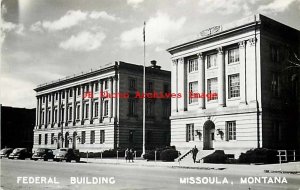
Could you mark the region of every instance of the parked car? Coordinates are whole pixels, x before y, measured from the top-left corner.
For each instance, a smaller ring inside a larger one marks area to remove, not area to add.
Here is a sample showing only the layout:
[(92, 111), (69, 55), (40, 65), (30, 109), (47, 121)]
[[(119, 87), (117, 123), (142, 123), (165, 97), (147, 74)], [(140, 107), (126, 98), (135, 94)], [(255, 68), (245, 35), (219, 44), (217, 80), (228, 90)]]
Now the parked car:
[(54, 159), (54, 157), (53, 150), (48, 148), (38, 148), (34, 153), (32, 156), (32, 160), (36, 160), (35, 161), (39, 159), (44, 159), (42, 160), (47, 161), (49, 159)]
[(9, 155), (13, 150), (13, 148), (5, 148), (1, 150), (0, 153), (0, 158), (4, 157), (8, 157)]
[(11, 159), (17, 158), (18, 159), (23, 159), (23, 160), (27, 158), (31, 158), (31, 153), (29, 152), (28, 151), (26, 148), (17, 148), (13, 150), (11, 154), (10, 154), (8, 158)]
[(72, 160), (76, 160), (74, 161), (79, 162), (80, 160), (79, 150), (74, 149), (70, 148), (62, 148), (55, 151), (54, 161), (59, 161), (66, 160), (66, 162), (71, 162)]

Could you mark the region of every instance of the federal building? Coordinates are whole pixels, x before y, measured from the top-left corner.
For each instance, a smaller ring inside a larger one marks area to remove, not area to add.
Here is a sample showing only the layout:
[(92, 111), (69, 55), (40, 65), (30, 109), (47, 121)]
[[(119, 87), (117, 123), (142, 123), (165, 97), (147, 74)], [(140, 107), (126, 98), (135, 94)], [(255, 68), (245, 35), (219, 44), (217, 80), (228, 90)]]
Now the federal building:
[[(80, 151), (99, 152), (103, 150), (129, 148), (141, 149), (143, 144), (142, 133), (143, 99), (139, 98), (135, 98), (136, 92), (143, 93), (143, 66), (126, 63), (118, 60), (117, 62), (108, 64), (95, 70), (68, 77), (44, 84), (40, 85), (35, 89), (37, 101), (36, 114), (36, 122), (34, 132), (34, 150), (40, 147), (57, 148), (65, 147), (79, 149)], [(170, 123), (169, 119), (171, 110), (171, 102), (170, 98), (160, 99), (147, 99), (145, 111), (146, 117), (146, 148), (157, 147), (169, 145), (170, 141)], [(158, 92), (169, 92), (171, 87), (170, 82), (171, 75), (170, 71), (163, 70), (157, 65), (156, 61), (151, 61), (151, 65), (146, 68), (146, 82), (145, 89), (147, 93)], [(107, 96), (114, 94), (121, 94), (128, 93), (127, 97)]]
[[(300, 100), (300, 68), (293, 66), (293, 62), (297, 61), (296, 57), (300, 52), (300, 32), (297, 30), (259, 14), (226, 24), (212, 27), (202, 31), (194, 38), (180, 44), (175, 45), (167, 50), (171, 55), (172, 63), (171, 78), (172, 92), (181, 93), (183, 98), (171, 98), (171, 145), (175, 145), (180, 150), (187, 151), (196, 145), (199, 149), (208, 150), (225, 150), (225, 153), (239, 155), (240, 152), (253, 148), (261, 147), (279, 149), (293, 149), (298, 148), (300, 136), (300, 123), (299, 118), (300, 108), (299, 104)], [(189, 92), (198, 93), (217, 93), (213, 98), (193, 98), (189, 97)]]

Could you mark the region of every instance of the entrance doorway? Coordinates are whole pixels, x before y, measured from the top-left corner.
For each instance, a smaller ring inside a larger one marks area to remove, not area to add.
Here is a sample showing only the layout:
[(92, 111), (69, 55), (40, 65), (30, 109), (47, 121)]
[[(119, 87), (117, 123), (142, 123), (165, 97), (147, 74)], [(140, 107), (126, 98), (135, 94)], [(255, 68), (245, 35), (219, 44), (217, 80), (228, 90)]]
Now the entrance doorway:
[(69, 148), (69, 133), (68, 131), (65, 135), (65, 148)]
[(76, 149), (77, 143), (77, 132), (74, 132), (73, 135), (73, 149)]
[(207, 120), (204, 124), (203, 127), (204, 135), (203, 140), (204, 138), (203, 143), (203, 149), (206, 150), (210, 150), (214, 149), (213, 142), (215, 139), (215, 125), (211, 120)]

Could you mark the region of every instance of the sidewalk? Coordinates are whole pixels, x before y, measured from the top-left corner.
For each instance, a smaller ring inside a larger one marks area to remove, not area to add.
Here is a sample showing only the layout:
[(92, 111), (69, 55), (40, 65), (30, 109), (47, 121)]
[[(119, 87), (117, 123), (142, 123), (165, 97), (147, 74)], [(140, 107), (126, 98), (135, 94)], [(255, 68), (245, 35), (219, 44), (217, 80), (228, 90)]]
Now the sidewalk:
[(296, 174), (300, 174), (300, 162), (292, 162), (280, 164), (273, 164), (257, 165), (235, 164), (217, 164), (203, 163), (181, 162), (182, 163), (176, 162), (149, 161), (139, 158), (132, 163), (127, 162), (123, 157), (118, 159), (114, 158), (102, 158), (104, 159), (96, 158), (87, 158), (89, 159), (84, 158), (80, 159), (83, 161), (87, 161), (87, 163), (107, 164), (120, 165), (132, 166), (155, 167), (162, 167), (177, 168), (190, 169), (213, 170), (217, 170), (221, 171), (234, 172), (247, 171), (247, 173), (264, 173), (267, 169), (271, 173), (276, 172), (291, 173)]

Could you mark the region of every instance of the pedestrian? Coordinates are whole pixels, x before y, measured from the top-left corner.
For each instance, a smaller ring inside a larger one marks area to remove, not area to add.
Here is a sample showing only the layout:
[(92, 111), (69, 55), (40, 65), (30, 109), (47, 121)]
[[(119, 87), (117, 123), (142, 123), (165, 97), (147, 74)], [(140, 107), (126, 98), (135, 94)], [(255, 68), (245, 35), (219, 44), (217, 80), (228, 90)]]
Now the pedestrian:
[(198, 150), (196, 146), (195, 144), (195, 146), (192, 150), (193, 159), (194, 163), (196, 162), (196, 158), (197, 156)]
[(129, 161), (129, 151), (128, 147), (125, 151), (125, 154), (126, 164), (128, 159)]
[(134, 152), (133, 149), (130, 149), (129, 152), (129, 163), (131, 159), (132, 163), (133, 161), (133, 156)]

